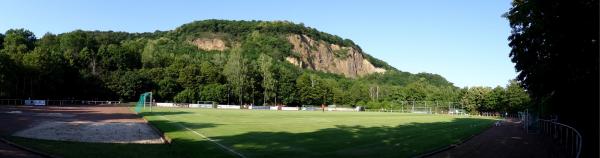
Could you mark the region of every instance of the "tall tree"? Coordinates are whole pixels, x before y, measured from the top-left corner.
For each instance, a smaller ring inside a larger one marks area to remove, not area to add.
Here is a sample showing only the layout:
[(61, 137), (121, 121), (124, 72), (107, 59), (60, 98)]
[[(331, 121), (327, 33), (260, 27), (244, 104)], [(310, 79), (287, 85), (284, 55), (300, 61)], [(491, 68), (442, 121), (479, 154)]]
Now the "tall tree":
[(512, 79), (508, 85), (507, 84), (505, 95), (506, 107), (508, 111), (521, 111), (528, 107), (531, 103), (530, 97), (517, 81), (513, 80)]
[(3, 49), (3, 45), (5, 36), (4, 34), (0, 33), (0, 50)]
[(87, 52), (91, 51), (96, 52), (97, 48), (96, 42), (92, 36), (87, 32), (80, 30), (75, 31), (71, 32), (60, 35), (60, 46), (64, 52), (64, 56), (72, 66), (76, 66), (78, 68), (84, 68), (88, 66), (88, 61), (91, 61), (90, 56), (84, 56), (80, 54), (85, 47), (89, 50), (82, 52)]
[(511, 50), (510, 56), (519, 74), (517, 78), (526, 89), (538, 105), (537, 109), (544, 114), (554, 114), (559, 116), (559, 121), (571, 125), (580, 130), (584, 140), (584, 157), (598, 157), (598, 136), (599, 82), (599, 13), (599, 0), (591, 0), (565, 1), (561, 0), (514, 0), (510, 11), (504, 16), (509, 20), (512, 33), (509, 38)]
[(475, 113), (484, 111), (488, 111), (486, 103), (486, 97), (490, 95), (487, 95), (492, 91), (492, 87), (470, 87), (467, 91), (463, 96), (461, 100), (461, 104), (465, 106), (466, 110), (472, 113)]
[(247, 83), (248, 83), (247, 74), (247, 68), (246, 66), (247, 62), (245, 58), (243, 58), (242, 54), (242, 50), (239, 48), (233, 48), (230, 53), (229, 58), (223, 72), (227, 79), (228, 82), (232, 87), (235, 94), (236, 92), (239, 99), (239, 104), (242, 105), (245, 92), (244, 94), (244, 89)]
[(266, 104), (270, 99), (275, 97), (275, 87), (276, 81), (274, 77), (273, 70), (273, 65), (272, 58), (266, 54), (262, 53), (259, 57), (258, 64), (259, 62), (259, 67), (262, 78), (263, 78), (262, 85), (264, 92), (263, 91), (264, 99), (263, 104)]
[(5, 53), (0, 52), (0, 73), (1, 71), (0, 75), (0, 97), (7, 97), (13, 95), (14, 91), (13, 91), (14, 86), (11, 86), (15, 83), (16, 73), (15, 71), (16, 67), (15, 65), (8, 55), (3, 54)]
[(36, 38), (34, 34), (30, 31), (25, 29), (11, 29), (7, 31), (3, 41), (4, 49), (3, 48), (4, 53), (10, 55), (13, 60), (17, 60), (18, 62), (22, 61), (22, 58), (24, 54), (34, 49), (35, 45)]
[(296, 84), (296, 80), (298, 77), (298, 73), (297, 69), (289, 67), (284, 64), (278, 64), (277, 69), (276, 68), (278, 77), (277, 75), (278, 80), (277, 81), (278, 86), (276, 87), (277, 89), (277, 93), (275, 94), (282, 94), (275, 97), (280, 98), (282, 104), (289, 105), (297, 104), (299, 100)]

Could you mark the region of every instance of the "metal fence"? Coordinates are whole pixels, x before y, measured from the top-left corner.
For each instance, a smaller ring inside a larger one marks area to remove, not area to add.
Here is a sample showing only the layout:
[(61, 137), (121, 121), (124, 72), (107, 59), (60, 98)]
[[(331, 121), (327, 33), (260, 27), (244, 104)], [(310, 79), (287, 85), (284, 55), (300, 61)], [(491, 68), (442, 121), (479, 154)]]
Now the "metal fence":
[[(92, 105), (111, 104), (121, 104), (121, 101), (101, 100), (52, 100), (46, 99), (48, 100), (40, 99), (30, 99), (33, 100), (40, 100), (44, 101), (45, 105), (53, 105), (57, 106), (70, 105)], [(24, 105), (26, 104), (26, 100), (30, 100), (28, 99), (0, 99), (0, 105)]]
[(582, 144), (582, 138), (580, 133), (574, 128), (570, 126), (560, 123), (556, 122), (552, 120), (538, 119), (537, 124), (540, 132), (545, 135), (549, 136), (557, 142), (564, 148), (568, 155), (574, 157), (579, 158), (581, 150)]
[(557, 122), (557, 118), (551, 119), (540, 119), (539, 116), (534, 113), (529, 112), (529, 109), (519, 113), (519, 118), (523, 124), (523, 128), (525, 129), (527, 133), (532, 133), (541, 134), (545, 136), (548, 136), (561, 147), (562, 147), (567, 155), (571, 157), (579, 158), (581, 153), (582, 145), (583, 140), (581, 134), (574, 128), (568, 125)]
[(0, 105), (22, 105), (24, 104), (24, 100), (20, 99), (0, 99)]
[(372, 108), (368, 106), (362, 105), (358, 106), (365, 107), (364, 111), (377, 112), (389, 112), (412, 113), (416, 113), (439, 114), (465, 114), (464, 107), (460, 103), (456, 102), (434, 101), (394, 101), (389, 104), (378, 108)]

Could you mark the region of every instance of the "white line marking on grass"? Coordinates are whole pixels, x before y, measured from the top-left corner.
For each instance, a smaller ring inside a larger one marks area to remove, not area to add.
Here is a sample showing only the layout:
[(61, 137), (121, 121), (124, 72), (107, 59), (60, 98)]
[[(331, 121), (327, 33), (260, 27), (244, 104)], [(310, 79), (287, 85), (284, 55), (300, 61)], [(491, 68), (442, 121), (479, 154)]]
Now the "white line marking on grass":
[[(238, 152), (218, 142), (217, 141), (207, 137), (207, 136), (204, 135), (183, 125), (177, 122), (174, 122), (181, 127), (194, 133), (197, 135), (201, 136), (202, 138), (206, 139), (222, 148), (240, 157), (245, 158), (246, 158), (245, 156)], [(161, 115), (159, 116), (169, 121), (173, 122), (174, 121), (172, 121), (168, 118)]]

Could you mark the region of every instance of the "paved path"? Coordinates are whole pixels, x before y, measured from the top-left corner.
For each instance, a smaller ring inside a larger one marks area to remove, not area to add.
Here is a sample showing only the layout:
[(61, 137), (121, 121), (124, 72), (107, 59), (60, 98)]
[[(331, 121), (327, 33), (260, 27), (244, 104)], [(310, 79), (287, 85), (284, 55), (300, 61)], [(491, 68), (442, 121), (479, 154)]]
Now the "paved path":
[(539, 134), (527, 134), (521, 127), (521, 123), (508, 120), (504, 122), (501, 126), (495, 126), (476, 136), (464, 143), (456, 147), (431, 156), (429, 157), (440, 158), (553, 158), (568, 157), (561, 153), (560, 153), (558, 149), (550, 140)]

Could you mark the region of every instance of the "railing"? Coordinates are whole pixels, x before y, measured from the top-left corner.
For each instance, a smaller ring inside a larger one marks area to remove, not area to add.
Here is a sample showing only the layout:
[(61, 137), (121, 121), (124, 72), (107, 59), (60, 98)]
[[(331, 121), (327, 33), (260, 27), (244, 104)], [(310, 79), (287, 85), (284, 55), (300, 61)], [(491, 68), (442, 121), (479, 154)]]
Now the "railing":
[(579, 158), (582, 146), (582, 138), (580, 133), (574, 128), (570, 126), (550, 120), (538, 119), (538, 123), (540, 132), (550, 136), (560, 144), (564, 145), (568, 155), (573, 157)]
[(0, 105), (22, 105), (24, 104), (24, 100), (20, 99), (0, 99)]
[[(89, 105), (108, 104), (119, 104), (122, 102), (120, 101), (113, 101), (107, 100), (103, 101), (99, 100), (52, 100), (37, 99), (37, 100), (43, 100), (45, 105), (54, 105), (58, 106), (67, 105)], [(0, 99), (0, 105), (25, 105), (28, 99)]]

